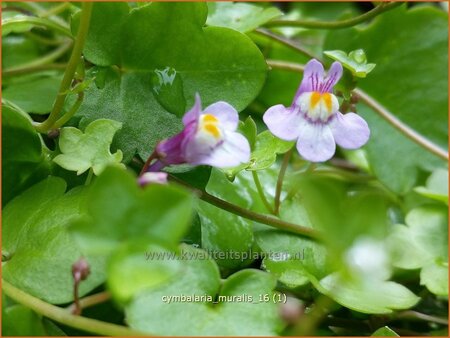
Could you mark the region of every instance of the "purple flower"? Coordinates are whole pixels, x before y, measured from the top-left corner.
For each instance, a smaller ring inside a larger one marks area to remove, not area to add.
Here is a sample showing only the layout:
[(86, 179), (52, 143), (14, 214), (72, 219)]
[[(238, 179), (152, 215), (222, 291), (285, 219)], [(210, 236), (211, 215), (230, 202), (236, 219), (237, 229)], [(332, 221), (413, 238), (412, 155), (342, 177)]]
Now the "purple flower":
[(369, 139), (370, 131), (364, 119), (354, 113), (342, 114), (339, 110), (339, 104), (336, 96), (332, 93), (334, 85), (338, 82), (342, 75), (343, 70), (340, 62), (334, 62), (325, 76), (324, 69), (321, 63), (314, 59), (306, 64), (302, 81), (291, 106), (287, 108), (280, 104), (270, 107), (263, 116), (263, 120), (274, 135), (284, 140), (297, 140), (297, 150), (303, 158), (313, 162), (321, 162), (329, 160), (335, 153), (336, 143), (340, 146), (347, 149), (355, 149), (364, 145)]
[(197, 93), (194, 106), (187, 112), (183, 118), (184, 130), (178, 134), (168, 139), (162, 141), (157, 145), (154, 157), (158, 160), (149, 166), (148, 171), (158, 171), (167, 165), (187, 163), (194, 165), (208, 165), (222, 168), (229, 167), (233, 167), (249, 161), (250, 157), (250, 147), (247, 139), (236, 131), (239, 120), (238, 113), (232, 106), (225, 102), (221, 101), (213, 104), (202, 110), (200, 97)]

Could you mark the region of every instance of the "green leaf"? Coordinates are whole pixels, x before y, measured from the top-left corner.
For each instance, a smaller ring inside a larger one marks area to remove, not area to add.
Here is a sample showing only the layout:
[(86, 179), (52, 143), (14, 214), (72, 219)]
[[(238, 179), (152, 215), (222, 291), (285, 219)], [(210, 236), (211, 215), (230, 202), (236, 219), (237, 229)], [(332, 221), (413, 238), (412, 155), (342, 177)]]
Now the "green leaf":
[(340, 273), (334, 273), (322, 279), (318, 285), (315, 281), (316, 288), (323, 293), (334, 299), (338, 303), (350, 309), (364, 313), (383, 314), (391, 313), (393, 310), (412, 308), (420, 299), (405, 287), (397, 283), (390, 281), (375, 280), (367, 281), (360, 278), (344, 278)]
[(109, 288), (116, 300), (127, 302), (136, 294), (145, 290), (156, 286), (166, 281), (176, 273), (181, 271), (182, 266), (179, 260), (174, 259), (175, 253), (160, 245), (154, 243), (150, 244), (142, 242), (129, 242), (119, 248), (112, 256), (108, 263), (108, 284)]
[[(31, 294), (48, 302), (58, 304), (73, 301), (73, 280), (71, 272), (71, 265), (85, 254), (74, 241), (67, 231), (68, 225), (85, 213), (83, 204), (86, 190), (78, 188), (65, 194), (66, 184), (61, 178), (50, 177), (35, 185), (17, 197), (8, 204), (3, 211), (3, 221), (2, 234), (3, 242), (2, 253), (9, 258), (2, 266), (3, 278), (15, 286)], [(91, 268), (91, 273), (87, 279), (80, 284), (80, 296), (84, 295), (105, 281), (103, 261), (86, 256)]]
[(3, 205), (33, 184), (47, 176), (49, 170), (48, 161), (43, 152), (43, 148), (41, 139), (38, 133), (36, 132), (28, 115), (15, 106), (4, 101), (2, 104), (2, 201)]
[[(385, 107), (403, 122), (441, 147), (447, 149), (448, 131), (448, 70), (447, 50), (448, 42), (448, 18), (445, 12), (430, 6), (422, 6), (409, 9), (403, 6), (376, 17), (371, 24), (365, 27), (336, 30), (329, 33), (325, 43), (325, 50), (341, 49), (346, 50), (364, 49), (368, 59), (378, 65), (369, 76), (358, 84), (361, 88)], [(430, 171), (445, 166), (445, 162), (431, 154), (399, 132), (370, 109), (359, 105), (358, 110), (368, 122), (371, 130), (371, 139), (365, 147), (374, 174), (391, 189), (404, 195), (416, 184), (420, 170)]]
[[(203, 3), (155, 3), (133, 9), (124, 20), (125, 10), (111, 9), (119, 4), (95, 3), (91, 30), (102, 33), (101, 43), (97, 43), (95, 36), (89, 37), (84, 51), (88, 60), (101, 66), (118, 64), (122, 71), (122, 76), (114, 73), (108, 77), (104, 88), (91, 88), (87, 90), (85, 100), (77, 114), (82, 117), (82, 126), (93, 120), (100, 118), (109, 118), (122, 122), (123, 126), (114, 145), (123, 151), (127, 163), (136, 153), (143, 158), (148, 157), (156, 143), (162, 139), (172, 135), (181, 129), (181, 122), (178, 117), (193, 105), (195, 93), (200, 93), (204, 107), (220, 100), (228, 102), (238, 110), (245, 108), (255, 97), (264, 83), (267, 67), (261, 52), (247, 36), (234, 30), (216, 27), (202, 28), (206, 20), (207, 6)], [(111, 54), (119, 55), (118, 59), (103, 56)], [(111, 40), (111, 44), (105, 47), (103, 42)], [(104, 26), (110, 27), (107, 31), (101, 31)], [(118, 34), (120, 38), (120, 45), (116, 44)]]
[(407, 226), (401, 225), (397, 225), (389, 238), (389, 242), (391, 248), (394, 266), (405, 269), (422, 269), (420, 274), (421, 284), (425, 285), (433, 293), (444, 296), (448, 295), (448, 224), (447, 209), (440, 206), (425, 206), (414, 209), (407, 214), (406, 221)]
[[(40, 49), (37, 43), (29, 39), (19, 35), (10, 35), (2, 38), (2, 69), (5, 70), (12, 67), (20, 65), (25, 64), (33, 60), (39, 56)], [(5, 83), (7, 80), (6, 75), (5, 77)]]
[(62, 77), (62, 75), (57, 73), (49, 76), (43, 73), (41, 74), (35, 74), (21, 77), (19, 82), (12, 83), (5, 88), (3, 92), (3, 98), (12, 102), (28, 113), (41, 114), (48, 114), (51, 110), (54, 102), (57, 96)]
[(62, 153), (52, 160), (62, 167), (68, 170), (75, 171), (79, 175), (92, 168), (95, 175), (99, 175), (107, 165), (116, 165), (125, 168), (121, 162), (123, 153), (119, 150), (112, 155), (109, 149), (116, 131), (120, 129), (122, 124), (116, 121), (104, 119), (99, 119), (89, 124), (86, 128), (84, 133), (78, 129), (73, 127), (66, 127), (61, 130), (59, 141), (59, 146)]
[[(193, 198), (186, 190), (174, 185), (150, 185), (143, 189), (139, 187), (135, 176), (121, 169), (111, 167), (106, 169), (95, 181), (87, 197), (88, 217), (73, 225), (71, 230), (80, 244), (87, 252), (97, 255), (109, 255), (123, 243), (130, 241), (143, 240), (165, 246), (175, 246), (183, 236), (190, 222), (193, 205)], [(142, 260), (145, 255), (142, 251)]]
[(122, 127), (114, 138), (113, 149), (121, 149), (124, 154), (124, 162), (129, 162), (137, 152), (144, 160), (149, 156), (153, 148), (160, 140), (172, 136), (181, 130), (181, 121), (173, 114), (166, 111), (158, 102), (152, 93), (151, 74), (143, 73), (126, 73), (121, 76), (108, 68), (106, 72), (104, 86), (99, 88), (91, 85), (85, 93), (85, 99), (76, 115), (83, 117), (80, 123), (80, 128), (83, 128), (99, 118), (106, 118), (122, 122)]
[(269, 131), (265, 131), (257, 135), (257, 137), (254, 151), (252, 151), (250, 163), (251, 163), (247, 170), (260, 170), (268, 168), (276, 161), (277, 154), (281, 154), (286, 152), (293, 147), (294, 142), (284, 141), (276, 137)]
[(256, 142), (257, 134), (257, 127), (255, 121), (253, 120), (251, 116), (248, 116), (244, 122), (240, 121), (239, 126), (239, 131), (246, 137), (249, 142), (251, 148), (253, 151)]
[(422, 195), (431, 199), (443, 202), (448, 204), (448, 170), (442, 169), (436, 169), (428, 178), (425, 187), (415, 187), (414, 191)]
[[(131, 304), (126, 307), (126, 319), (131, 327), (146, 332), (159, 335), (185, 335), (189, 336), (206, 335), (254, 335), (263, 336), (276, 335), (281, 325), (278, 315), (278, 305), (273, 302), (273, 289), (276, 283), (268, 274), (255, 270), (243, 270), (231, 276), (220, 286), (220, 277), (217, 266), (211, 259), (207, 259), (207, 253), (203, 251), (184, 245), (181, 250), (187, 255), (183, 271), (161, 287), (138, 294)], [(260, 295), (267, 294), (270, 300), (266, 302), (259, 302)], [(181, 296), (198, 297), (198, 300), (180, 300)]]
[(383, 337), (392, 336), (399, 336), (398, 334), (387, 326), (385, 326), (376, 330), (371, 336), (379, 336)]
[(346, 69), (350, 70), (353, 75), (360, 78), (364, 78), (377, 66), (373, 63), (367, 63), (367, 59), (364, 50), (358, 49), (347, 54), (343, 51), (339, 50), (329, 51), (324, 51), (324, 54), (332, 59), (340, 62)]
[(420, 279), (421, 285), (425, 285), (432, 293), (445, 297), (448, 297), (448, 288), (449, 290), (448, 281), (448, 262), (433, 262), (435, 263), (430, 263), (422, 268), (420, 275)]
[[(206, 250), (217, 254), (215, 258), (219, 265), (230, 268), (237, 267), (248, 264), (251, 260), (245, 259), (233, 259), (226, 253), (236, 252), (242, 256), (246, 254), (251, 258), (251, 250), (253, 242), (253, 222), (213, 206), (206, 202), (200, 201), (198, 207), (198, 211), (202, 226), (202, 247)], [(241, 172), (235, 178), (234, 182), (230, 182), (220, 170), (212, 169), (211, 176), (205, 191), (215, 196), (245, 208), (260, 212), (267, 212), (257, 191), (250, 173), (246, 172)], [(262, 181), (269, 185), (274, 183), (276, 179), (274, 172), (266, 173), (267, 176), (262, 176)]]
[(1, 21), (2, 29), (2, 37), (8, 35), (12, 33), (16, 33), (18, 34), (30, 31), (30, 30), (35, 27), (39, 27), (36, 24), (27, 22), (26, 21), (27, 15), (18, 14), (11, 17), (4, 19), (2, 17), (2, 23)]
[(266, 169), (272, 166), (276, 161), (278, 154), (283, 154), (293, 147), (294, 142), (286, 141), (280, 139), (274, 136), (270, 131), (266, 130), (256, 136), (255, 144), (251, 154), (249, 164), (243, 164), (234, 168), (226, 170), (227, 176), (234, 177), (239, 172), (244, 169), (251, 171), (256, 171)]
[[(120, 55), (119, 51), (122, 43), (121, 34), (121, 29), (128, 16), (130, 8), (127, 2), (119, 2), (117, 3), (110, 3), (94, 4), (91, 16), (91, 22), (84, 47), (84, 56), (93, 63), (99, 66), (106, 66), (120, 63)], [(73, 17), (72, 26), (72, 31), (78, 31), (80, 12)]]
[(255, 232), (255, 239), (262, 252), (264, 259), (262, 264), (262, 268), (278, 278), (278, 280), (290, 288), (294, 288), (308, 284), (310, 282), (309, 275), (312, 274), (319, 278), (324, 276), (328, 270), (327, 262), (327, 255), (324, 247), (316, 243), (300, 238), (297, 236), (276, 230), (267, 230)]
[(313, 227), (321, 231), (326, 236), (328, 250), (336, 250), (335, 256), (344, 253), (358, 237), (365, 236), (376, 238), (383, 238), (387, 229), (387, 204), (386, 197), (376, 190), (368, 188), (365, 184), (359, 187), (350, 183), (342, 182), (337, 178), (322, 177), (319, 172), (312, 173), (301, 173), (291, 179), (291, 184), (298, 192)]
[(244, 3), (210, 2), (208, 5), (208, 16), (206, 24), (210, 26), (220, 26), (234, 29), (244, 33), (249, 32), (257, 28), (267, 22), (282, 15), (282, 12), (278, 9), (274, 7), (263, 8), (257, 5)]
[(5, 336), (65, 336), (64, 332), (52, 322), (47, 319), (42, 317), (31, 310), (22, 305), (14, 305), (5, 309), (4, 314), (2, 317), (2, 334)]

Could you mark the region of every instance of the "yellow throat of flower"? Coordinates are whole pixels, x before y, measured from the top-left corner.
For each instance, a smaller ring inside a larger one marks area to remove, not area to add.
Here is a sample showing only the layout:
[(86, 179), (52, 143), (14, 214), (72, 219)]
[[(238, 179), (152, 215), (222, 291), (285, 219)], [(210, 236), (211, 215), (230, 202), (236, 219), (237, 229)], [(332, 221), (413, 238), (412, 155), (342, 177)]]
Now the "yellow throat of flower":
[(210, 114), (205, 114), (201, 116), (200, 121), (199, 128), (200, 130), (209, 134), (218, 140), (221, 136), (221, 132), (218, 125), (219, 125), (219, 121), (214, 115)]
[(332, 93), (324, 92), (326, 93), (316, 92), (307, 92), (309, 93), (304, 93), (298, 98), (297, 103), (300, 107), (302, 112), (306, 113), (307, 116), (314, 121), (319, 120), (323, 121), (327, 121), (329, 117), (338, 111), (339, 104), (337, 98)]

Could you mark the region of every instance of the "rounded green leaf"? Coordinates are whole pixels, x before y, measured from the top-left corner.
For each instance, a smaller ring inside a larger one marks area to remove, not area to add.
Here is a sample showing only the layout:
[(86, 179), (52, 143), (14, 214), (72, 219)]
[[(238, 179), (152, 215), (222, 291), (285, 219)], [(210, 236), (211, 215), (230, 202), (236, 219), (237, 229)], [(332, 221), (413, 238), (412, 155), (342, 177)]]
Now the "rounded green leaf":
[[(3, 263), (3, 278), (15, 286), (39, 298), (51, 303), (66, 303), (73, 300), (73, 278), (71, 272), (71, 265), (86, 254), (80, 248), (67, 231), (67, 227), (75, 220), (85, 213), (84, 204), (86, 189), (79, 189), (72, 190), (65, 194), (66, 184), (61, 178), (50, 177), (45, 180), (33, 186), (13, 200), (6, 206), (3, 212), (3, 225), (2, 230), (3, 244), (2, 251), (9, 259)], [(80, 295), (84, 295), (105, 281), (104, 260), (87, 256), (91, 271), (87, 279), (80, 284)]]
[(99, 119), (89, 124), (85, 129), (84, 133), (78, 129), (73, 127), (66, 127), (62, 129), (59, 139), (59, 146), (62, 154), (56, 156), (53, 161), (65, 169), (75, 171), (79, 175), (92, 168), (95, 175), (99, 175), (107, 165), (116, 165), (124, 167), (121, 163), (123, 153), (119, 150), (115, 153), (111, 155), (110, 148), (115, 132), (121, 128), (122, 124), (116, 121), (105, 119)]

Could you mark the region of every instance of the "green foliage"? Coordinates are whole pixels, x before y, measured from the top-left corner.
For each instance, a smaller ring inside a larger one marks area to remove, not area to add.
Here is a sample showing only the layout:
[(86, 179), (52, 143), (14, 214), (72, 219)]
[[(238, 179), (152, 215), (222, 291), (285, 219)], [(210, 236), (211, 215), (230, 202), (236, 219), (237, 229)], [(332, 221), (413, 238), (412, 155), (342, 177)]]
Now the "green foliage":
[(2, 104), (2, 161), (3, 165), (2, 176), (2, 203), (5, 204), (15, 196), (36, 182), (45, 177), (48, 173), (48, 162), (44, 150), (41, 139), (32, 126), (31, 120), (27, 114), (14, 105), (6, 102)]
[(447, 209), (440, 206), (425, 206), (411, 210), (406, 217), (406, 225), (396, 225), (390, 237), (391, 244), (393, 252), (393, 265), (404, 269), (421, 269), (420, 277), (421, 283), (427, 287), (430, 291), (438, 295), (448, 296), (448, 224)]
[(428, 178), (426, 182), (426, 187), (420, 186), (415, 188), (414, 191), (428, 198), (443, 202), (448, 205), (448, 170), (440, 169), (436, 169)]
[(55, 162), (66, 170), (77, 171), (77, 176), (92, 168), (95, 175), (99, 175), (107, 165), (122, 165), (121, 162), (123, 156), (120, 150), (112, 155), (109, 148), (115, 134), (121, 127), (121, 123), (112, 120), (100, 119), (89, 124), (85, 129), (84, 133), (78, 129), (73, 127), (62, 128), (59, 140), (59, 146), (62, 154), (56, 156), (53, 160)]
[(363, 49), (359, 49), (350, 52), (348, 54), (340, 50), (328, 51), (324, 51), (324, 54), (334, 60), (338, 61), (346, 68), (350, 70), (353, 76), (360, 78), (364, 78), (377, 66), (373, 63), (367, 63), (367, 58), (365, 53)]
[(208, 17), (206, 23), (210, 26), (219, 26), (231, 28), (243, 32), (249, 32), (257, 28), (267, 22), (282, 15), (282, 13), (279, 9), (272, 7), (263, 8), (256, 5), (243, 3), (209, 2), (208, 5)]
[[(202, 28), (207, 16), (207, 5), (202, 3), (154, 3), (135, 9), (129, 13), (126, 4), (99, 3), (94, 5), (93, 24), (85, 46), (85, 54), (87, 59), (97, 65), (108, 66), (116, 64), (126, 70), (122, 76), (112, 75), (113, 81), (109, 81), (105, 88), (88, 91), (87, 99), (80, 109), (79, 114), (84, 118), (82, 125), (99, 118), (110, 118), (123, 123), (123, 129), (119, 132), (115, 145), (123, 151), (127, 163), (136, 150), (142, 158), (146, 158), (158, 141), (171, 135), (180, 128), (180, 122), (177, 117), (193, 104), (195, 93), (200, 93), (204, 106), (220, 100), (227, 101), (239, 110), (245, 108), (258, 93), (263, 84), (267, 67), (261, 53), (251, 40), (244, 35), (230, 29), (215, 27)], [(154, 131), (153, 125), (159, 125), (160, 129)], [(103, 26), (108, 26), (108, 30), (104, 30)]]
[(2, 334), (6, 336), (65, 336), (64, 332), (52, 322), (45, 318), (43, 318), (31, 310), (21, 305), (14, 305), (6, 308), (2, 315), (2, 319), (4, 324), (2, 328)]
[[(229, 277), (221, 286), (219, 271), (213, 260), (202, 258), (207, 257), (207, 253), (184, 245), (181, 250), (194, 257), (183, 262), (184, 267), (181, 278), (174, 277), (171, 282), (159, 288), (139, 294), (126, 309), (126, 318), (131, 327), (153, 334), (178, 335), (239, 335), (243, 334), (274, 335), (282, 325), (276, 314), (277, 304), (273, 302), (273, 289), (275, 285), (274, 279), (269, 275), (257, 270), (243, 270)], [(176, 296), (202, 296), (209, 300), (176, 301)], [(270, 300), (266, 302), (260, 302), (260, 295), (267, 294)], [(233, 297), (240, 297), (239, 300), (232, 301)], [(171, 320), (166, 320), (169, 315)]]
[[(86, 189), (77, 188), (65, 193), (66, 184), (61, 178), (49, 177), (29, 189), (14, 199), (4, 208), (2, 234), (3, 239), (2, 254), (8, 258), (2, 269), (4, 279), (15, 286), (33, 295), (49, 302), (59, 304), (73, 301), (73, 285), (70, 266), (86, 253), (77, 244), (70, 235), (67, 230), (68, 225), (86, 212), (84, 208)], [(81, 284), (80, 293), (85, 294), (104, 282), (105, 278), (103, 260), (87, 256), (92, 272), (86, 281)]]
[[(448, 136), (448, 119), (447, 46), (448, 42), (447, 23), (447, 15), (440, 11), (429, 6), (408, 10), (404, 6), (386, 13), (374, 20), (373, 24), (361, 29), (353, 28), (333, 31), (328, 34), (324, 47), (328, 50), (338, 49), (348, 51), (362, 48), (370, 61), (378, 65), (360, 84), (361, 88), (383, 105), (405, 123), (440, 146), (446, 148)], [(406, 137), (368, 108), (357, 108), (371, 127), (371, 138), (366, 147), (371, 168), (377, 177), (391, 189), (399, 193), (407, 193), (417, 182), (420, 169), (430, 171), (446, 164)], [(395, 151), (386, 150), (394, 147)]]
[(87, 197), (88, 217), (74, 224), (71, 230), (80, 244), (87, 252), (97, 255), (103, 255), (110, 254), (122, 244), (131, 241), (137, 241), (146, 240), (150, 242), (156, 241), (167, 246), (175, 246), (187, 230), (193, 206), (193, 200), (190, 194), (183, 189), (176, 186), (151, 185), (142, 190), (138, 185), (136, 178), (132, 175), (117, 168), (108, 168), (98, 177)]
[(3, 98), (13, 103), (19, 107), (24, 111), (28, 113), (41, 114), (48, 114), (51, 110), (59, 88), (60, 83), (62, 78), (61, 74), (55, 73), (50, 74), (43, 73), (20, 77), (20, 81), (10, 82), (2, 94)]
[[(350, 336), (447, 335), (446, 321), (448, 302), (448, 164), (401, 133), (351, 93), (356, 87), (416, 132), (445, 150), (448, 142), (448, 45), (448, 15), (439, 6), (383, 4), (387, 11), (366, 13), (370, 4), (301, 2), (276, 4), (168, 2), (122, 2), (66, 3), (8, 2), (3, 4), (2, 75), (2, 239), (2, 335), (140, 335), (212, 336), (333, 335)], [(327, 67), (334, 59), (344, 64), (344, 76), (334, 88), (343, 111), (355, 111), (367, 120), (372, 136), (364, 148), (350, 151), (338, 148), (334, 158), (324, 163), (310, 163), (299, 156), (293, 143), (280, 140), (266, 129), (262, 116), (269, 107), (278, 104), (290, 106), (303, 76), (299, 71), (314, 56)], [(145, 161), (164, 161), (163, 154), (154, 153), (156, 144), (182, 131), (184, 114), (192, 107), (196, 92), (201, 96), (203, 108), (218, 101), (227, 101), (241, 113), (237, 131), (248, 139), (251, 151), (249, 161), (231, 169), (185, 163), (163, 167), (169, 183), (141, 185), (138, 175)], [(72, 316), (75, 286), (72, 265), (84, 256), (91, 272), (78, 285), (82, 308), (81, 316)], [(341, 22), (363, 14), (364, 22), (344, 29)], [(70, 110), (70, 120), (57, 128), (49, 126)], [(71, 41), (86, 25), (90, 7), (92, 12), (86, 38), (81, 35)], [(79, 46), (83, 57), (69, 57)], [(283, 42), (265, 34), (266, 30), (281, 37)], [(301, 235), (312, 231), (320, 240)], [(294, 22), (267, 24), (275, 19)], [(311, 23), (329, 28), (310, 29)], [(57, 99), (59, 94), (66, 96), (64, 103)]]
[(393, 330), (386, 326), (384, 326), (375, 331), (371, 336), (380, 336), (384, 337), (389, 336), (400, 336), (393, 331)]

